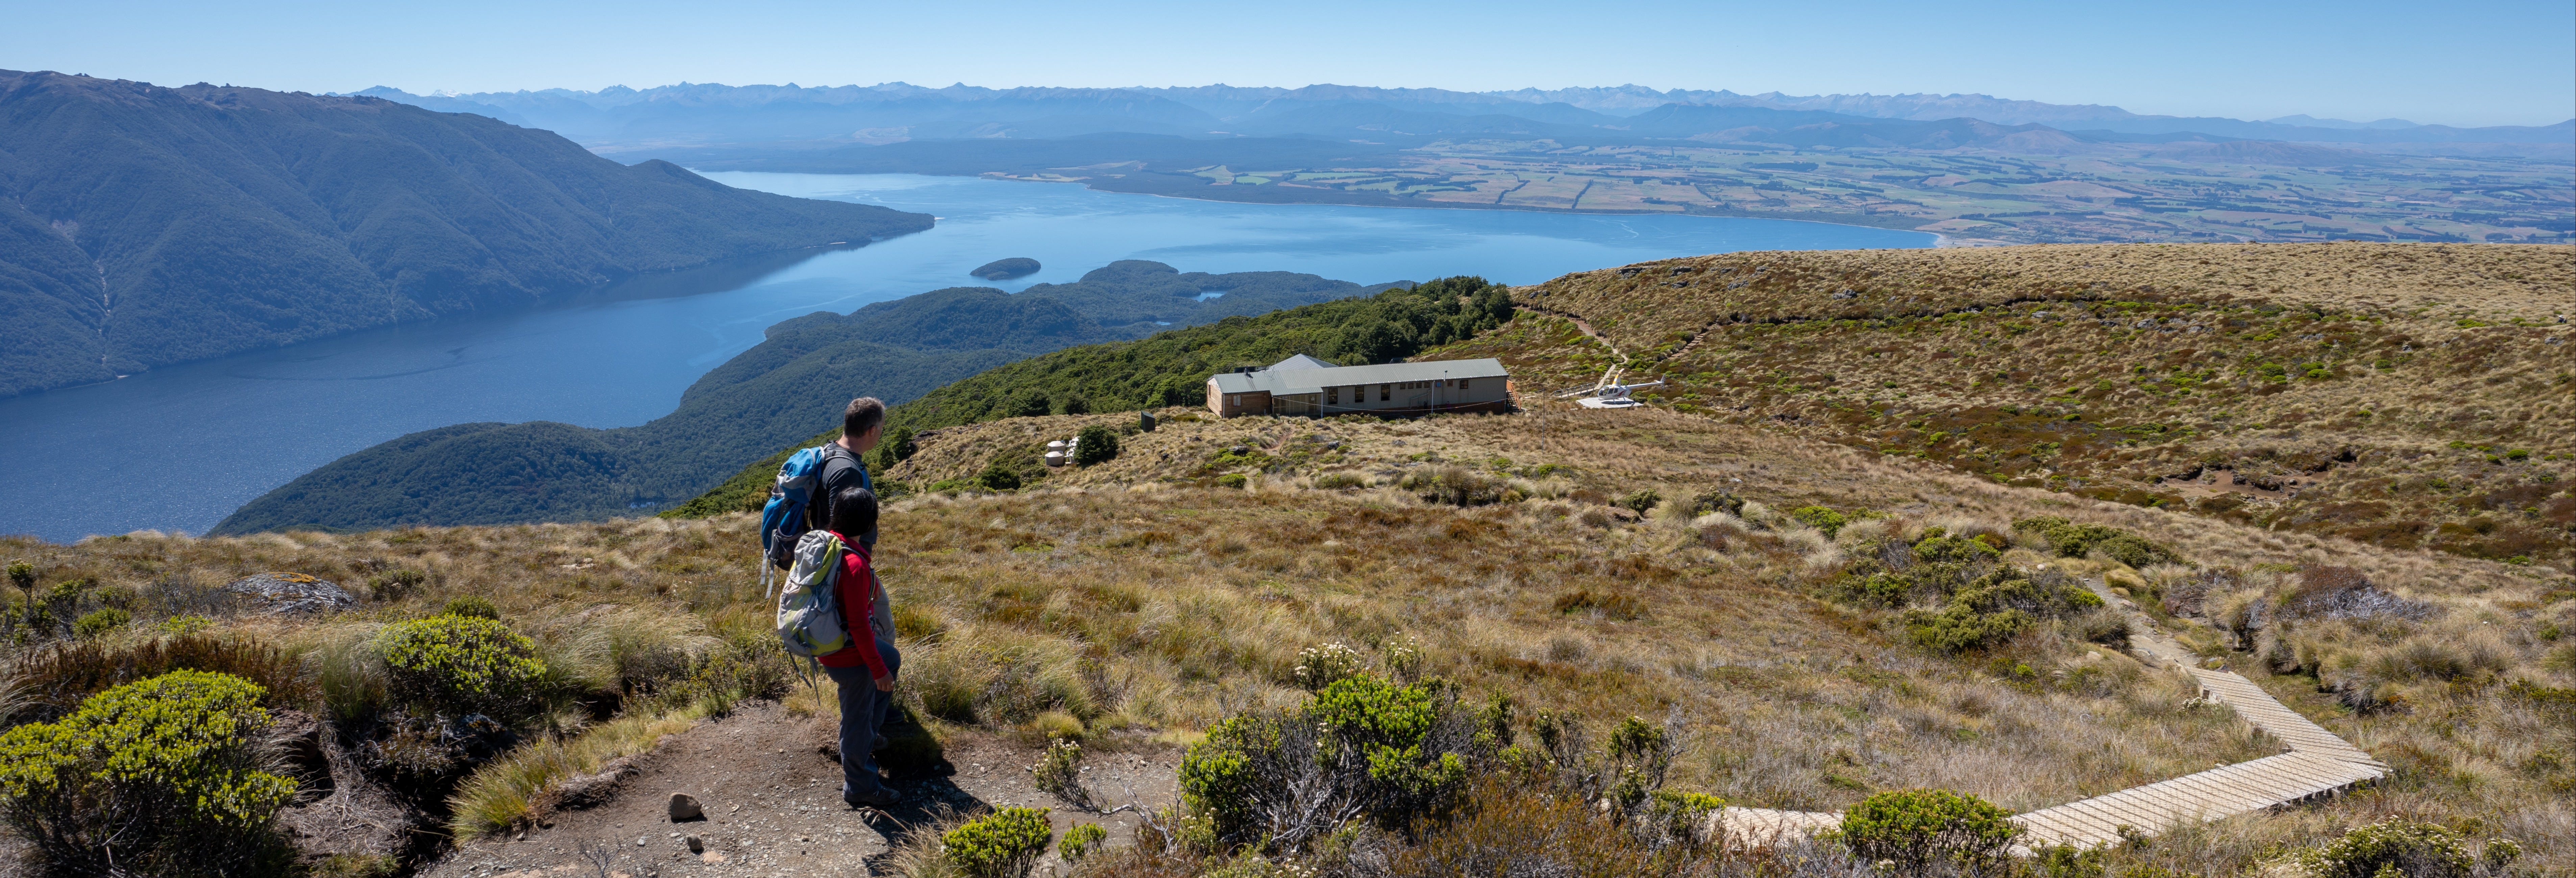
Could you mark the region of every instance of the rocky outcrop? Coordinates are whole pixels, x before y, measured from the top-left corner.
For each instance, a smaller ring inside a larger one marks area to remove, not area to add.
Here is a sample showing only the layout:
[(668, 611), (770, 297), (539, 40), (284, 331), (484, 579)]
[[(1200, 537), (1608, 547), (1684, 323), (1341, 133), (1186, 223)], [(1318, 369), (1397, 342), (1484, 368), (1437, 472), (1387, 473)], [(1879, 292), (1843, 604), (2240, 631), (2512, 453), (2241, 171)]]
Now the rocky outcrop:
[(262, 611), (273, 614), (290, 614), (329, 611), (349, 607), (356, 603), (356, 598), (335, 583), (304, 574), (288, 572), (269, 572), (243, 578), (227, 584), (225, 590), (248, 598)]

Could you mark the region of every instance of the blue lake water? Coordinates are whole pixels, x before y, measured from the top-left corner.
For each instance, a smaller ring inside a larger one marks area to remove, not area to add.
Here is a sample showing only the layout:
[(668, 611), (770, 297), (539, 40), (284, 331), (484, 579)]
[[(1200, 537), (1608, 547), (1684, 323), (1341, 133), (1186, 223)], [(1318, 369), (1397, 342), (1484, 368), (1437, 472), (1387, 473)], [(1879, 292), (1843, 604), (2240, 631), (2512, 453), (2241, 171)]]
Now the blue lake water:
[[(1739, 250), (1927, 247), (1930, 234), (1815, 223), (1750, 219), (1226, 203), (1091, 191), (1075, 185), (927, 176), (712, 173), (721, 183), (790, 195), (877, 204), (941, 217), (935, 229), (854, 249), (824, 250), (643, 278), (542, 309), (394, 327), (148, 372), (110, 383), (0, 400), (0, 533), (29, 533), (55, 541), (142, 529), (203, 532), (246, 501), (338, 457), (420, 429), (467, 422), (549, 420), (596, 427), (635, 425), (669, 413), (686, 387), (712, 367), (759, 342), (767, 325), (817, 310), (840, 311), (947, 286), (986, 285), (1016, 291), (1039, 282), (1066, 282), (1115, 259), (1153, 259), (1187, 271), (1287, 270), (1364, 283), (1473, 274), (1512, 284), (1536, 283), (1564, 273), (1644, 260)], [(1041, 272), (995, 285), (965, 274), (991, 260), (1017, 255), (1041, 260)]]

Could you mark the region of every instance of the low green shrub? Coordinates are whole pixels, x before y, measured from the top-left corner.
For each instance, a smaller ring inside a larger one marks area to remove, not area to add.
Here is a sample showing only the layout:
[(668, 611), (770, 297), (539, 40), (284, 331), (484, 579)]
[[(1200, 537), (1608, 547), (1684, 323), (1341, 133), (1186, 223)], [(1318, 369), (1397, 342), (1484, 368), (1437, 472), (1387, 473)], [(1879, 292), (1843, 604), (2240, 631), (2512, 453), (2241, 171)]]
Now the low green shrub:
[(1025, 878), (1049, 844), (1053, 831), (1047, 819), (1048, 808), (1009, 807), (960, 825), (942, 835), (942, 853), (949, 863), (973, 878)]
[(1604, 752), (1604, 774), (1616, 779), (1611, 783), (1608, 800), (1623, 815), (1636, 816), (1660, 788), (1669, 771), (1675, 743), (1664, 730), (1632, 715), (1627, 717), (1613, 730)]
[(1913, 551), (1919, 559), (1932, 562), (1967, 563), (1991, 560), (2000, 556), (1996, 549), (1985, 542), (1969, 538), (1944, 536), (1929, 536), (1914, 544)]
[(1219, 487), (1235, 489), (1245, 488), (1249, 482), (1248, 477), (1240, 473), (1227, 473), (1217, 477), (1215, 482)]
[(1370, 784), (1361, 791), (1363, 811), (1382, 818), (1439, 812), (1464, 779), (1465, 767), (1458, 753), (1426, 749), (1432, 731), (1453, 699), (1438, 685), (1399, 686), (1372, 675), (1358, 675), (1339, 681), (1316, 694), (1305, 713), (1325, 734), (1324, 759), (1364, 764)]
[(1638, 835), (1652, 848), (1703, 843), (1701, 829), (1711, 815), (1724, 807), (1725, 800), (1715, 795), (1683, 791), (1657, 790), (1651, 793), (1635, 826)]
[(1331, 472), (1316, 475), (1312, 481), (1312, 486), (1319, 490), (1344, 490), (1368, 487), (1368, 479), (1360, 474), (1352, 472)]
[[(2413, 878), (2468, 878), (2477, 864), (2465, 840), (2449, 829), (2435, 824), (2393, 818), (2353, 829), (2327, 845), (2299, 853), (2296, 859), (2312, 878), (2374, 878), (2391, 874)], [(2488, 845), (2491, 851), (2503, 847), (2507, 861), (2520, 851), (2509, 842)]]
[(1618, 505), (1642, 515), (1647, 513), (1662, 502), (1663, 498), (1659, 493), (1651, 489), (1641, 489), (1627, 495), (1620, 500)]
[(396, 702), (422, 716), (458, 717), (479, 713), (506, 723), (524, 718), (535, 705), (538, 685), (546, 673), (546, 665), (536, 657), (535, 643), (493, 619), (463, 615), (442, 615), (388, 625), (377, 637), (376, 648), (387, 671), (388, 694)]
[(975, 483), (982, 488), (995, 491), (1018, 490), (1022, 485), (1022, 480), (1017, 470), (1001, 460), (995, 459), (975, 477)]
[(1364, 673), (1332, 683), (1290, 712), (1253, 711), (1226, 718), (1183, 755), (1179, 780), (1191, 827), (1185, 834), (1192, 845), (1214, 854), (1252, 847), (1291, 853), (1340, 828), (1346, 813), (1390, 829), (1403, 829), (1418, 820), (1439, 819), (1454, 809), (1468, 773), (1468, 756), (1476, 752), (1478, 721), (1474, 711), (1460, 709), (1454, 690), (1439, 680), (1400, 686)]
[(2103, 606), (2102, 600), (2085, 588), (2049, 570), (2036, 575), (2011, 567), (2000, 567), (1950, 592), (1946, 603), (1937, 610), (1907, 610), (1902, 617), (1911, 638), (1920, 645), (1937, 651), (1953, 653), (1996, 645), (2043, 619), (2072, 615)]
[(2178, 564), (2182, 558), (2168, 548), (2117, 528), (2088, 523), (2075, 523), (2058, 516), (2036, 516), (2015, 521), (2013, 529), (2038, 534), (2059, 555), (2065, 557), (2086, 557), (2095, 550), (2135, 569), (2160, 564)]
[(1822, 506), (1805, 506), (1789, 512), (1789, 517), (1822, 532), (1828, 537), (1835, 536), (1850, 519), (1834, 509)]
[(1878, 792), (1847, 810), (1839, 827), (1837, 837), (1863, 861), (1893, 861), (1897, 874), (1921, 874), (1937, 863), (1981, 869), (2003, 864), (2019, 830), (2003, 809), (1974, 796), (1938, 789)]
[(1075, 465), (1086, 467), (1109, 461), (1117, 457), (1121, 451), (1118, 433), (1103, 425), (1090, 425), (1077, 432), (1077, 441), (1073, 456)]
[(1067, 828), (1058, 843), (1059, 856), (1070, 864), (1078, 864), (1105, 845), (1108, 832), (1096, 823), (1083, 823)]
[(226, 674), (183, 669), (100, 692), (58, 722), (24, 724), (0, 736), (0, 815), (52, 870), (58, 874), (195, 876), (280, 873), (292, 854), (270, 830), (270, 820), (297, 790), (295, 781), (261, 770), (267, 762), (256, 741), (270, 717), (258, 704), (267, 693), (255, 683)]
[(474, 618), (497, 621), (502, 617), (497, 607), (490, 599), (477, 595), (466, 595), (452, 598), (444, 604), (441, 614), (447, 616)]
[(104, 607), (82, 616), (74, 623), (75, 636), (84, 640), (96, 638), (124, 628), (132, 622), (132, 615), (126, 610), (114, 607)]

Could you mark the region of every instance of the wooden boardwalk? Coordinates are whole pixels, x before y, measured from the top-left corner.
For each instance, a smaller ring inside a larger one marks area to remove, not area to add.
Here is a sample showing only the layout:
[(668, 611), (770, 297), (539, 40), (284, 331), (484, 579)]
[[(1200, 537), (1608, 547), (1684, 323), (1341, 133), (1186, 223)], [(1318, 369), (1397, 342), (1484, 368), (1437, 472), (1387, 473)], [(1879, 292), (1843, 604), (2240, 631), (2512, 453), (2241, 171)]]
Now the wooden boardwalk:
[(2385, 764), (2372, 758), (2365, 752), (2283, 705), (2245, 677), (2225, 671), (2186, 667), (2187, 671), (2199, 682), (2204, 700), (2226, 704), (2248, 723), (2283, 742), (2292, 753), (2326, 757), (2386, 769)]
[(2274, 808), (2383, 777), (2386, 769), (2324, 756), (2293, 752), (2218, 768), (2012, 817), (2026, 831), (2025, 842), (2087, 847), (2120, 841), (2124, 827), (2139, 835), (2154, 835), (2172, 827)]
[[(2132, 639), (2132, 651), (2154, 664), (2166, 664), (2189, 674), (2198, 682), (2203, 700), (2226, 705), (2245, 721), (2286, 745), (2287, 752), (2010, 817), (2024, 832), (2024, 845), (2046, 844), (2088, 847), (2119, 842), (2124, 834), (2153, 835), (2180, 826), (2276, 808), (2386, 778), (2388, 766), (2286, 706), (2240, 674), (2194, 666), (2197, 658), (2141, 616), (2131, 613), (2140, 633)], [(1738, 845), (1762, 845), (1786, 835), (1806, 835), (1839, 825), (1841, 814), (1729, 807), (1712, 816), (1708, 831)], [(2129, 607), (2127, 601), (2103, 594), (2114, 606)]]

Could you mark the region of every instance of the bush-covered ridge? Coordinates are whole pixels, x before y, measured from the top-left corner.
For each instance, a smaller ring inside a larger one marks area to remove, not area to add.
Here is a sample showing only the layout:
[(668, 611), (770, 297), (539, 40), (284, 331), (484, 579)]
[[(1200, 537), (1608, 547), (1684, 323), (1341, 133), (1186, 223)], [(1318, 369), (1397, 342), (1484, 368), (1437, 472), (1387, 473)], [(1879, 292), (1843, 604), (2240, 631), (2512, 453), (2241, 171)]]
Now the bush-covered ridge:
[(731, 189), (659, 160), (623, 166), (552, 134), (471, 115), (438, 113), (373, 98), (320, 96), (201, 84), (180, 88), (58, 74), (0, 71), (0, 152), (13, 157), (0, 188), (0, 313), (10, 314), (8, 345), (0, 346), (0, 396), (101, 380), (158, 366), (299, 341), (394, 322), (515, 307), (641, 272), (675, 269), (716, 260), (892, 236), (931, 227), (928, 215)]

